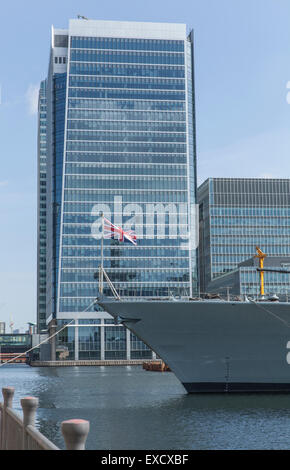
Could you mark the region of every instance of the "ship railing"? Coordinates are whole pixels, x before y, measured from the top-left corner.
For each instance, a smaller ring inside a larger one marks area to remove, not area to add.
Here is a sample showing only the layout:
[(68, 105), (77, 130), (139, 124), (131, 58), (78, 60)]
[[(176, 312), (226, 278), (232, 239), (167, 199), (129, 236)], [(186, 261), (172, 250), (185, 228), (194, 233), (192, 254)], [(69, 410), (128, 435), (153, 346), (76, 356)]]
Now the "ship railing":
[(288, 303), (290, 299), (290, 295), (286, 293), (280, 293), (278, 294), (270, 292), (271, 293), (266, 293), (262, 296), (258, 293), (237, 294), (233, 294), (222, 292), (208, 292), (206, 293), (201, 293), (199, 296), (200, 299), (211, 300), (218, 299), (231, 302), (234, 301), (259, 301), (263, 300), (286, 302)]
[[(149, 299), (154, 299), (167, 300), (173, 297), (178, 298), (188, 298), (190, 297), (188, 289), (182, 289), (164, 288), (148, 289), (140, 287), (141, 288), (122, 288), (115, 284), (115, 289), (121, 299), (128, 298), (132, 300), (136, 298)], [(108, 285), (107, 287), (105, 282), (104, 284), (103, 292), (106, 297), (115, 297)]]
[[(262, 297), (258, 294), (234, 294), (227, 292), (205, 292), (190, 296), (185, 292), (174, 291), (169, 294), (164, 290), (160, 292), (154, 292), (154, 296), (149, 291), (147, 295), (141, 289), (128, 291), (128, 289), (118, 289), (119, 296), (122, 301), (169, 301), (173, 300), (194, 301), (200, 301), (217, 300), (233, 302), (258, 301), (264, 300), (286, 302), (290, 302), (290, 294), (281, 293), (277, 295), (272, 293), (266, 294)], [(104, 290), (105, 297), (113, 298), (112, 292)]]
[[(14, 387), (6, 387), (2, 389), (3, 399), (3, 403), (0, 403), (0, 450), (61, 450), (57, 446), (36, 429), (35, 424), (36, 411), (38, 406), (38, 398), (34, 397), (25, 397), (20, 400), (23, 413), (22, 418), (13, 408)], [(89, 422), (84, 420), (76, 419), (61, 422), (61, 431), (65, 444), (65, 450), (84, 450), (89, 430)]]

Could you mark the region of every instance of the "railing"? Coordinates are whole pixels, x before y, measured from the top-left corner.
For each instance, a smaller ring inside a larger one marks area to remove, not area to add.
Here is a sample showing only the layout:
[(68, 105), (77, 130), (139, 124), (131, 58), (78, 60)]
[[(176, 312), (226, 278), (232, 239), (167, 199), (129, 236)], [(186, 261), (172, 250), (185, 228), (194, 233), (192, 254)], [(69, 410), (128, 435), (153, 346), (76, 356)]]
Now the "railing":
[(1, 346), (0, 349), (0, 363), (8, 361), (14, 359), (13, 362), (16, 363), (24, 363), (26, 362), (26, 358), (25, 355), (19, 357), (19, 352), (13, 353), (1, 353)]
[[(157, 288), (153, 291), (148, 289), (148, 292), (145, 288), (139, 287), (141, 288), (127, 288), (119, 287), (116, 282), (113, 286), (119, 297), (124, 298), (122, 297), (135, 298), (149, 299), (162, 298), (171, 298), (172, 295), (180, 297), (189, 297), (189, 290), (185, 288), (177, 288), (171, 287)], [(104, 282), (103, 292), (106, 297), (115, 297), (107, 281)]]
[[(196, 301), (217, 300), (228, 301), (230, 302), (235, 301), (244, 302), (249, 300), (258, 301), (262, 300), (260, 294), (234, 294), (222, 292), (215, 292), (201, 293), (197, 296), (189, 297), (190, 296), (180, 295), (180, 296), (175, 293), (169, 296), (150, 296), (138, 295), (138, 291), (130, 293), (133, 295), (129, 295), (125, 290), (123, 294), (119, 289), (120, 300), (126, 302), (126, 301), (133, 302), (151, 302), (170, 301), (174, 300), (179, 301)], [(263, 300), (273, 301), (277, 300), (288, 303), (290, 302), (290, 294), (280, 293), (277, 294), (273, 293), (268, 293), (263, 296)], [(114, 299), (113, 295), (109, 293), (105, 294), (107, 299)], [(95, 303), (97, 304), (97, 299)]]
[[(3, 403), (0, 403), (0, 450), (61, 450), (35, 428), (35, 417), (38, 404), (38, 398), (34, 397), (26, 397), (20, 400), (23, 413), (23, 419), (18, 413), (14, 411), (12, 406), (14, 391), (13, 387), (2, 388), (3, 399)], [(89, 430), (89, 422), (84, 420), (76, 419), (61, 422), (61, 429), (67, 450), (84, 450)]]
[(209, 293), (200, 294), (200, 298), (196, 298), (193, 300), (209, 300), (218, 299), (231, 302), (234, 301), (240, 301), (244, 302), (247, 301), (251, 301), (258, 302), (263, 300), (266, 301), (277, 301), (284, 302), (288, 303), (290, 299), (289, 298), (289, 294), (285, 293), (266, 293), (262, 296), (258, 293), (254, 294), (252, 293), (242, 294), (236, 295), (238, 294), (233, 294), (221, 292), (213, 292)]
[[(233, 301), (244, 301), (246, 297), (245, 295), (236, 295), (220, 293), (206, 293), (191, 297), (187, 295), (179, 295), (175, 293), (171, 295), (151, 296), (138, 295), (137, 291), (132, 293), (132, 296), (125, 292), (120, 291), (120, 300), (123, 301), (138, 302), (167, 301), (178, 300), (182, 301), (201, 300), (213, 300), (215, 299)], [(107, 299), (114, 299), (115, 297), (111, 294), (105, 294)]]

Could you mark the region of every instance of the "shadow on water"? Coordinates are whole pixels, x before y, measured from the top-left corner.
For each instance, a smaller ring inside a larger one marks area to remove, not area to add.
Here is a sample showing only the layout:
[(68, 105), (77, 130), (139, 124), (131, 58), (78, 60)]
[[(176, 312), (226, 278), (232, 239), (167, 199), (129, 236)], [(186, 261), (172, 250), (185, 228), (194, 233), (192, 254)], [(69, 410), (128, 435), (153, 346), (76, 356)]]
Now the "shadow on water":
[(16, 388), (15, 407), (19, 407), (19, 399), (27, 394), (32, 394), (39, 398), (40, 405), (37, 416), (37, 427), (57, 445), (63, 448), (63, 441), (60, 431), (60, 422), (66, 419), (77, 418), (88, 419), (92, 425), (87, 442), (88, 449), (244, 449), (289, 449), (290, 405), (290, 396), (271, 394), (239, 394), (235, 395), (209, 394), (188, 395), (172, 373), (145, 372), (141, 367), (80, 367), (58, 368), (31, 368), (17, 365), (0, 369), (0, 387), (10, 385)]

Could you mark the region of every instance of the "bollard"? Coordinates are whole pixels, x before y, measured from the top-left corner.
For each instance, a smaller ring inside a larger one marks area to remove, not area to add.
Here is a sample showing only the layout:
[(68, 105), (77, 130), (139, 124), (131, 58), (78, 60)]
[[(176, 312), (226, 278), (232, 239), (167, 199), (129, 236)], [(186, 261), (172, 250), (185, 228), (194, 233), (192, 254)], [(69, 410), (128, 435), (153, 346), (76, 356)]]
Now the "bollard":
[(21, 404), (23, 412), (23, 447), (22, 445), (23, 450), (29, 450), (28, 447), (28, 440), (27, 435), (26, 428), (28, 425), (35, 426), (35, 420), (36, 410), (38, 406), (39, 401), (38, 398), (34, 397), (26, 397), (22, 399), (21, 400)]
[(89, 432), (90, 422), (85, 420), (79, 419), (73, 419), (71, 420), (63, 421), (61, 424), (61, 429), (65, 442), (67, 450), (85, 450), (85, 443)]
[(13, 398), (15, 389), (12, 387), (4, 387), (6, 388), (2, 388), (3, 402), (3, 408), (2, 419), (1, 428), (2, 426), (1, 433), (1, 449), (6, 451), (7, 447), (7, 436), (8, 432), (7, 425), (7, 420), (6, 409), (8, 408), (12, 408), (13, 406)]

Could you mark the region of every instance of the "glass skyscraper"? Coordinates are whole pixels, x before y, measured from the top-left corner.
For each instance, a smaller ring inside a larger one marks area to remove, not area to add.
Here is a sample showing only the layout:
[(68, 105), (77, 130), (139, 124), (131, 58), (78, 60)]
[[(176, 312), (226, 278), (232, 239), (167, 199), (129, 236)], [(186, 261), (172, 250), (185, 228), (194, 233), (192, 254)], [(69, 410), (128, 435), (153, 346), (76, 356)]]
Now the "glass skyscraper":
[[(210, 281), (237, 268), (238, 264), (253, 257), (256, 253), (256, 246), (260, 247), (264, 253), (271, 257), (290, 257), (290, 179), (230, 178), (208, 178), (198, 189), (198, 198), (200, 213), (199, 257), (200, 261), (200, 286), (201, 292), (205, 292)], [(240, 268), (244, 292), (250, 292), (244, 285), (259, 285), (259, 280), (255, 273), (255, 283), (252, 276), (249, 272), (247, 283), (245, 275), (251, 268)], [(278, 274), (267, 274), (267, 282), (274, 278)], [(278, 277), (285, 283), (285, 274)], [(269, 289), (273, 287), (269, 285)]]
[[(196, 249), (187, 242), (193, 229), (192, 209), (196, 202), (196, 175), (193, 55), (193, 33), (187, 34), (184, 24), (143, 23), (85, 20), (70, 20), (68, 30), (52, 29), (52, 42), (47, 87), (47, 197), (46, 320), (49, 325), (75, 320), (74, 325), (64, 330), (62, 344), (69, 344), (69, 357), (81, 358), (148, 357), (148, 348), (122, 328), (114, 325), (111, 317), (104, 312), (95, 312), (91, 304), (99, 290), (94, 274), (100, 263), (101, 242), (98, 236), (101, 210), (115, 225), (134, 229), (137, 234), (137, 246), (113, 239), (104, 241), (104, 267), (120, 295), (167, 296), (171, 294), (190, 295), (197, 290), (197, 272)], [(105, 293), (110, 292), (105, 283)]]

